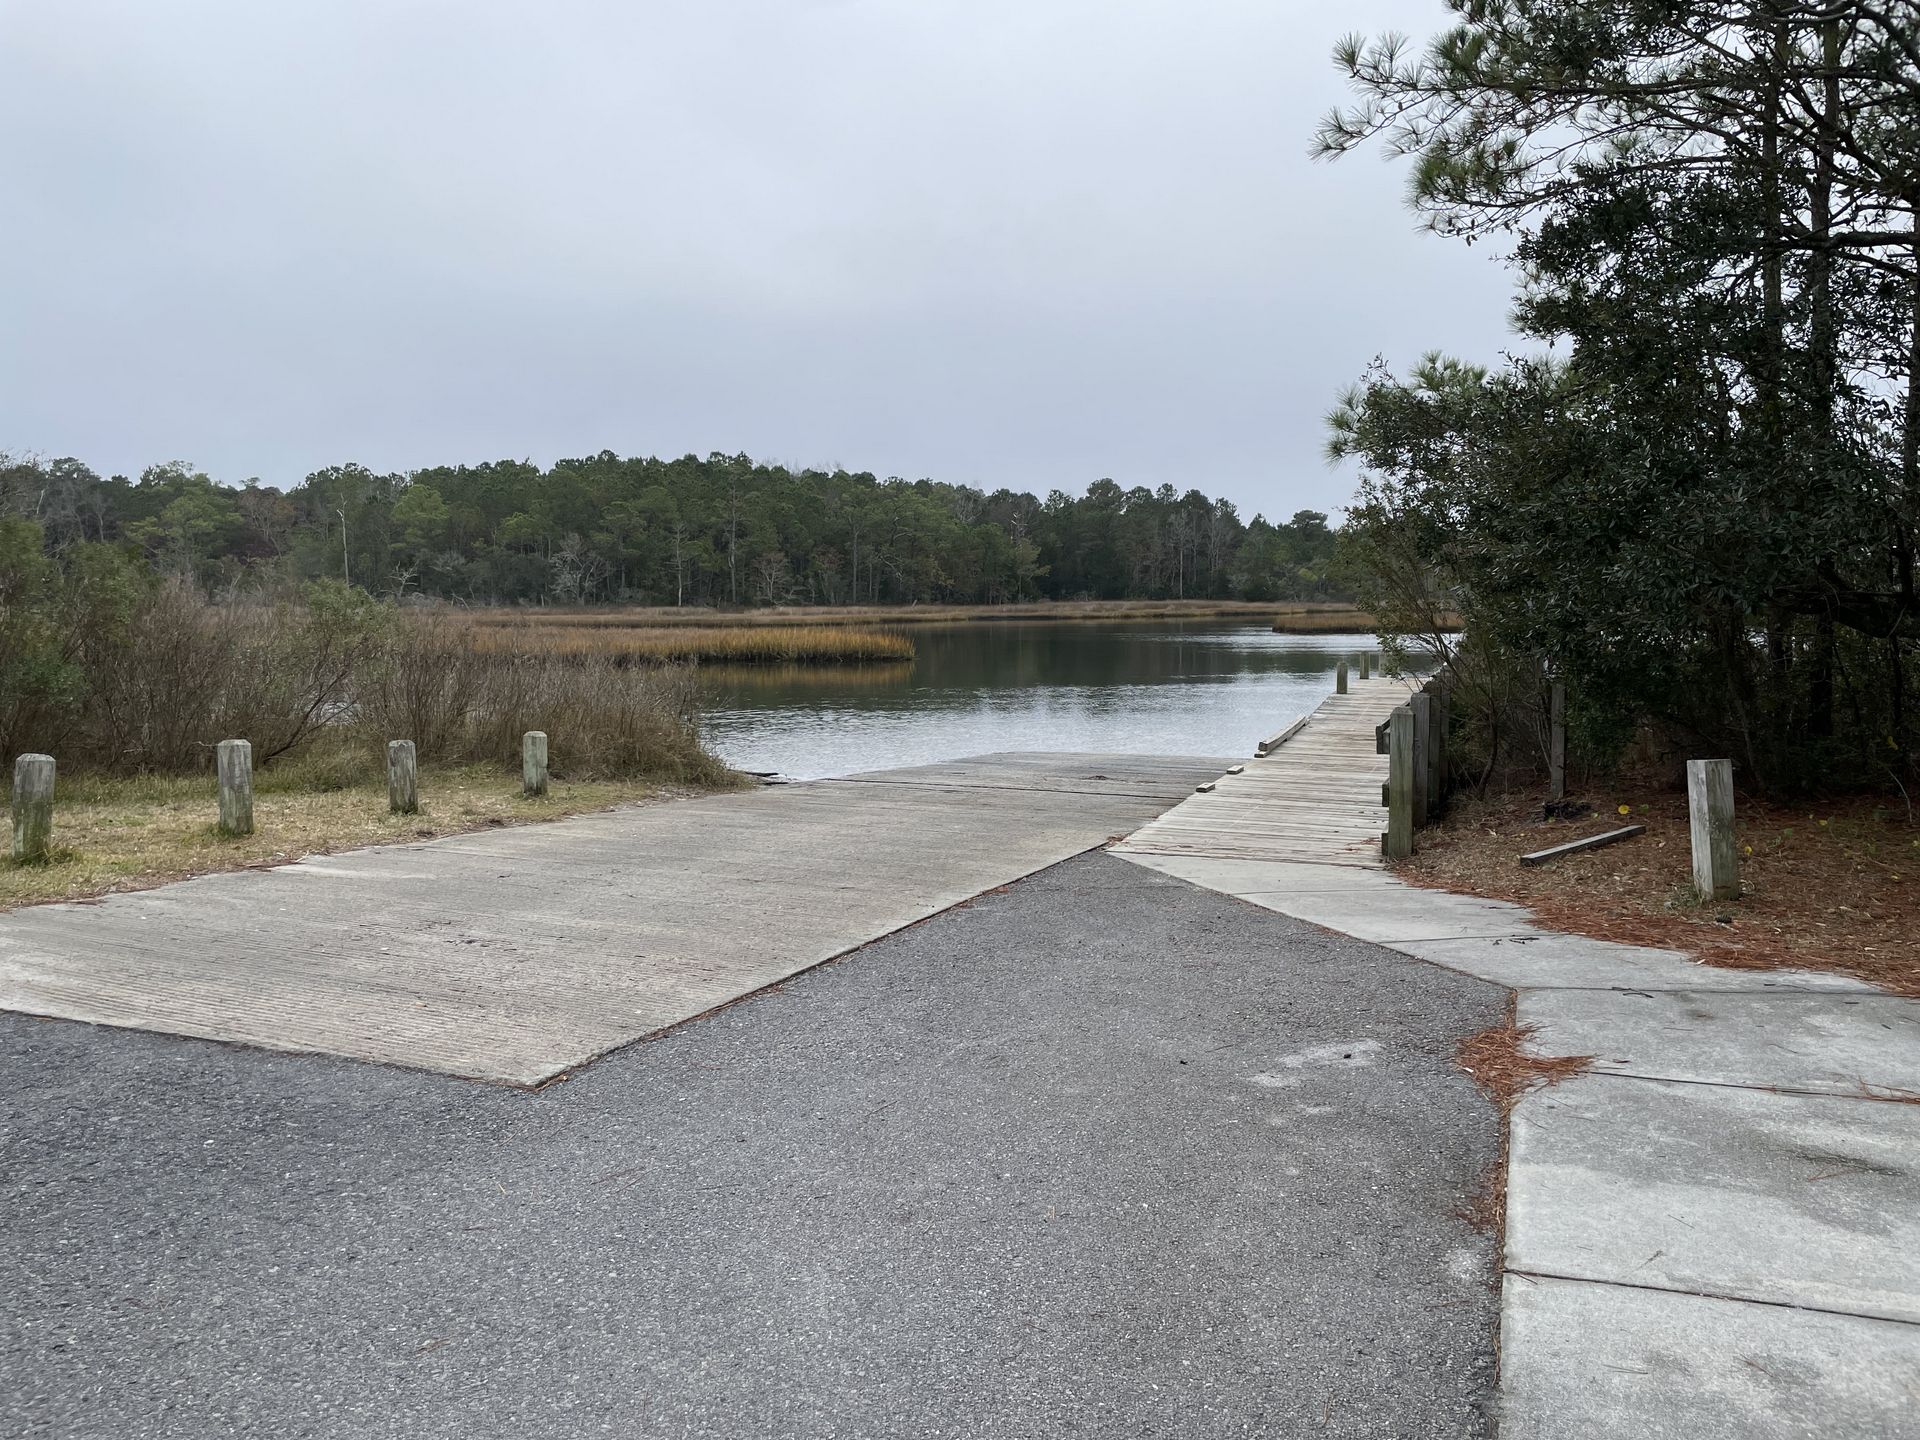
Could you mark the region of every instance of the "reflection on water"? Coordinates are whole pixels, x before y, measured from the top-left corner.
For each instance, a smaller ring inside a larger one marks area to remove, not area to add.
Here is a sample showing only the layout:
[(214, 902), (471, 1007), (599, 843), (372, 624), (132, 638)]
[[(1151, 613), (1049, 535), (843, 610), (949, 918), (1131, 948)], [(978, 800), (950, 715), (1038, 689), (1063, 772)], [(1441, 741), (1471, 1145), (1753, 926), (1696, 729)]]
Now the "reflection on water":
[(1334, 665), (1375, 647), (1366, 635), (1277, 635), (1265, 628), (1223, 621), (990, 623), (913, 627), (918, 656), (911, 665), (702, 671), (708, 688), (707, 738), (719, 754), (735, 766), (806, 779), (924, 763), (999, 750), (1089, 751), (1246, 757), (1258, 741), (1312, 709), (1332, 689)]

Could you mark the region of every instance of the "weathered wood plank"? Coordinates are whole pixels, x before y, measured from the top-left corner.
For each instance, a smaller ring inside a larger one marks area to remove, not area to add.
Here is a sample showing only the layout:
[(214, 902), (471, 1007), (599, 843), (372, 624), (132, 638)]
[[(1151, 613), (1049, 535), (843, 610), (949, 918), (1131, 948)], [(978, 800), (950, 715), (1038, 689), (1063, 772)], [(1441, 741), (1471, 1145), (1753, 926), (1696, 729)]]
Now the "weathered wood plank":
[(1519, 863), (1524, 866), (1538, 865), (1568, 855), (1603, 847), (1644, 833), (1645, 826), (1635, 824), (1525, 854), (1519, 857)]

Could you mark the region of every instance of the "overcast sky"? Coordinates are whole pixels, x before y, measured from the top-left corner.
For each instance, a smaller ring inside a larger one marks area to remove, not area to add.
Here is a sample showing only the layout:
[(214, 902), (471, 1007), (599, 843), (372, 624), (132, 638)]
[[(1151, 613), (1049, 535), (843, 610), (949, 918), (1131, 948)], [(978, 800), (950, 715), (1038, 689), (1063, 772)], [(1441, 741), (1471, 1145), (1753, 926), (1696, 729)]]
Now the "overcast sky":
[(1080, 489), (1091, 479), (1198, 487), (1272, 515), (1340, 506), (1352, 481), (1320, 460), (1325, 409), (1377, 352), (1402, 365), (1433, 346), (1491, 359), (1506, 341), (1507, 273), (1483, 252), (1423, 234), (1402, 203), (1406, 170), (1369, 152), (1331, 165), (1306, 158), (1315, 119), (1344, 94), (1327, 54), (1341, 29), (1431, 31), (1448, 13), (1438, 0), (343, 0), (0, 0), (0, 450), (78, 456), (106, 473), (184, 458), (223, 480), (290, 485), (318, 466), (352, 459), (381, 470), (508, 457), (745, 451), (759, 458), (1033, 490)]

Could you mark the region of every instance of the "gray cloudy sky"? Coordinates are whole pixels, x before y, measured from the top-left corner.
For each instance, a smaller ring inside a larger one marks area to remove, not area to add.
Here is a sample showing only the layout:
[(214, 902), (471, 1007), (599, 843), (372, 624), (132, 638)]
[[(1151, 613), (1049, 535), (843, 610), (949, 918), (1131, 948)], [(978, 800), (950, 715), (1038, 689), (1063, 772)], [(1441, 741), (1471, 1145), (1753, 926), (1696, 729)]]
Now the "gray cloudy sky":
[(1376, 352), (1402, 364), (1433, 345), (1490, 358), (1504, 342), (1508, 275), (1484, 253), (1422, 234), (1401, 201), (1406, 171), (1367, 153), (1331, 166), (1305, 158), (1314, 120), (1344, 92), (1326, 57), (1340, 30), (1400, 28), (1424, 37), (1447, 13), (1437, 0), (235, 0), (0, 0), (0, 450), (76, 455), (106, 472), (186, 458), (223, 480), (291, 484), (319, 465), (355, 459), (381, 470), (507, 457), (724, 451), (997, 487), (1081, 489), (1092, 478), (1197, 486), (1270, 514), (1338, 506), (1351, 482), (1319, 459), (1325, 408)]

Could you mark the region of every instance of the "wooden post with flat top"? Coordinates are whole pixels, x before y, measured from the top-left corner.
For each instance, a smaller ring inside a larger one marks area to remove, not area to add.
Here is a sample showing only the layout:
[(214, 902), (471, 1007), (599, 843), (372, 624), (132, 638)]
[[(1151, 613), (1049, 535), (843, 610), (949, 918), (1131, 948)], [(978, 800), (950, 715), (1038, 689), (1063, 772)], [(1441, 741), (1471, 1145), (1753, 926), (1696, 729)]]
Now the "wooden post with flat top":
[(1341, 695), (1349, 694), (1349, 669), (1347, 661), (1343, 660), (1337, 663), (1336, 672), (1336, 684), (1335, 693)]
[(545, 795), (548, 791), (549, 781), (548, 756), (548, 738), (544, 731), (528, 731), (523, 736), (523, 792), (529, 796)]
[(388, 742), (387, 755), (390, 810), (394, 814), (415, 814), (419, 811), (416, 750), (415, 742), (408, 740), (393, 740)]
[(219, 832), (229, 837), (243, 837), (254, 832), (251, 743), (243, 738), (219, 741), (216, 747), (216, 766), (218, 782)]
[(1430, 787), (1432, 697), (1424, 690), (1413, 692), (1408, 703), (1413, 719), (1411, 784), (1414, 828), (1427, 824)]
[(1740, 891), (1739, 863), (1734, 830), (1734, 803), (1731, 760), (1711, 759), (1686, 762), (1692, 863), (1694, 886), (1703, 899), (1721, 900), (1738, 898)]
[(1415, 791), (1413, 759), (1415, 722), (1411, 705), (1402, 705), (1391, 712), (1388, 722), (1387, 749), (1389, 760), (1386, 800), (1388, 827), (1382, 838), (1383, 854), (1388, 861), (1404, 859), (1412, 855), (1414, 820), (1413, 800)]
[(11, 797), (12, 834), (11, 857), (17, 864), (41, 864), (50, 859), (56, 770), (55, 758), (45, 754), (29, 753), (18, 756), (14, 766)]

